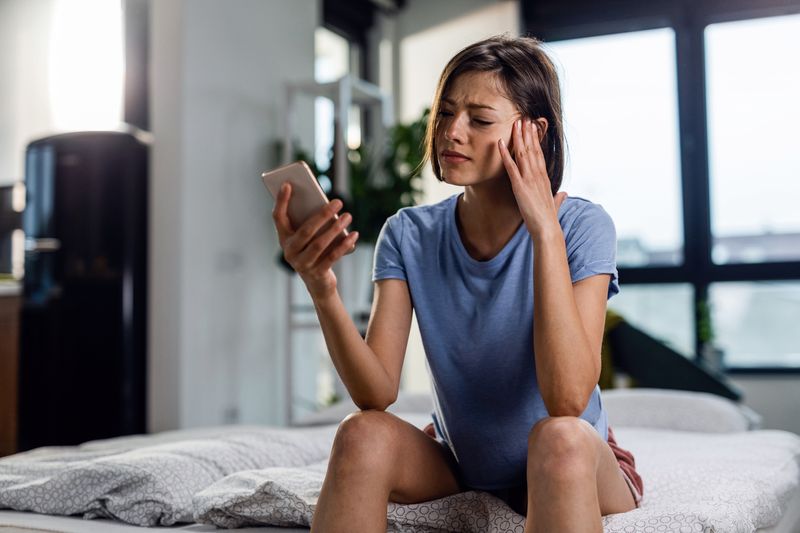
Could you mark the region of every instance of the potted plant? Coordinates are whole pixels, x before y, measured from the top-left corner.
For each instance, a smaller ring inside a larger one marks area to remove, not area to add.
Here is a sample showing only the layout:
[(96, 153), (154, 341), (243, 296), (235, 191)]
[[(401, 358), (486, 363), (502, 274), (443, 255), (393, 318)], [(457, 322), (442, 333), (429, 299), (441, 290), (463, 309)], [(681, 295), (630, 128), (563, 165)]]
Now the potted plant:
[(697, 318), (698, 338), (701, 345), (701, 361), (711, 370), (715, 372), (723, 372), (723, 363), (724, 351), (715, 344), (715, 335), (711, 312), (711, 305), (707, 298), (703, 298), (698, 301)]
[[(429, 112), (427, 108), (416, 121), (408, 124), (397, 124), (387, 130), (385, 146), (370, 150), (364, 145), (348, 151), (349, 179), (349, 198), (340, 198), (344, 204), (343, 211), (351, 212), (353, 219), (350, 229), (359, 232), (359, 241), (355, 252), (343, 257), (340, 271), (345, 277), (341, 284), (343, 290), (345, 302), (357, 318), (368, 316), (372, 297), (371, 269), (375, 243), (386, 219), (404, 207), (416, 205), (421, 195), (421, 171), (423, 155), (423, 145)], [(331, 190), (331, 181), (337, 179), (329, 174), (333, 168), (332, 155), (326, 167), (322, 168), (305, 151), (295, 150), (295, 159), (306, 161), (319, 180), (329, 198), (338, 197)], [(287, 268), (292, 268), (283, 260), (282, 253), (280, 259)], [(380, 160), (375, 164), (376, 157)]]

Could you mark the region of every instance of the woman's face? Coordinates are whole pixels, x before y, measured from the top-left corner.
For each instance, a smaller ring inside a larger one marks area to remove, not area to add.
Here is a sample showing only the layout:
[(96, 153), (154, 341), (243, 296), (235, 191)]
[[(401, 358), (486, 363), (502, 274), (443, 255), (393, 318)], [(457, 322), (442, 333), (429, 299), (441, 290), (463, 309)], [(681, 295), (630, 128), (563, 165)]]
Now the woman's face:
[(513, 123), (521, 115), (515, 105), (505, 96), (496, 74), (483, 72), (468, 72), (458, 76), (440, 102), (436, 131), (437, 158), (444, 181), (456, 185), (471, 185), (507, 176), (498, 147), (498, 140), (502, 138), (509, 148)]

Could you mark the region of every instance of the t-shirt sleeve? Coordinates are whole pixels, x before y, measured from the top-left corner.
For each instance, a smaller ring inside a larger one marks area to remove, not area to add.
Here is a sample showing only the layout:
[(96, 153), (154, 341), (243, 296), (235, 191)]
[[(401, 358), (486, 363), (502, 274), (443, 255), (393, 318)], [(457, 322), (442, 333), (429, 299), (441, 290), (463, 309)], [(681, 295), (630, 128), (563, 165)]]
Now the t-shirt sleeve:
[(589, 204), (577, 216), (568, 233), (566, 240), (568, 260), (571, 278), (573, 283), (597, 274), (610, 274), (611, 278), (609, 283), (608, 294), (609, 299), (619, 292), (618, 272), (616, 262), (616, 231), (613, 221), (606, 211), (598, 204)]
[(402, 219), (399, 213), (388, 218), (384, 224), (380, 232), (376, 243), (372, 281), (391, 278), (405, 280), (407, 281), (407, 277), (404, 263), (401, 252), (401, 247), (403, 232)]

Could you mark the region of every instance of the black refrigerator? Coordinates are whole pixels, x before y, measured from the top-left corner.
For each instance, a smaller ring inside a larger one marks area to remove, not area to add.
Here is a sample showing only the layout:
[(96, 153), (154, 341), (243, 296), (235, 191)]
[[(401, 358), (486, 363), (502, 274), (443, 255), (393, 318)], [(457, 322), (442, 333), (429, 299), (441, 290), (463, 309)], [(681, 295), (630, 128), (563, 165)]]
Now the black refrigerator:
[(27, 202), (23, 217), (26, 246), (20, 333), (18, 446), (20, 451), (46, 445), (70, 445), (94, 439), (145, 432), (146, 420), (147, 195), (149, 142), (143, 133), (132, 129), (128, 131), (77, 132), (52, 136), (31, 142), (26, 149), (25, 181)]

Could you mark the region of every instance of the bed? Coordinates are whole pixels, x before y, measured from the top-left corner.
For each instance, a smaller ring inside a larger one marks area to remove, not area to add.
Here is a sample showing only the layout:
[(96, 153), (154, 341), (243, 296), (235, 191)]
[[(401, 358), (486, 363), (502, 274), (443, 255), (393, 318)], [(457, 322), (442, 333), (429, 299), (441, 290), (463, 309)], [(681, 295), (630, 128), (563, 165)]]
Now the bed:
[[(327, 458), (338, 421), (355, 408), (346, 402), (306, 418), (299, 427), (234, 426), (177, 431), (91, 442), (77, 447), (42, 448), (0, 459), (0, 522), (0, 531), (123, 532), (155, 530), (211, 531), (218, 527), (263, 532), (306, 531), (326, 468)], [(758, 429), (758, 416), (738, 403), (705, 393), (637, 389), (604, 391), (603, 400), (620, 445), (634, 452), (646, 491), (640, 509), (603, 518), (605, 532), (709, 531), (790, 533), (800, 531), (800, 437), (789, 432)], [(524, 520), (501, 501), (484, 492), (470, 491), (438, 500), (410, 505), (390, 504), (386, 512), (390, 531), (420, 532), (441, 531), (522, 532)], [(430, 397), (406, 394), (389, 410), (421, 428), (430, 421)]]

